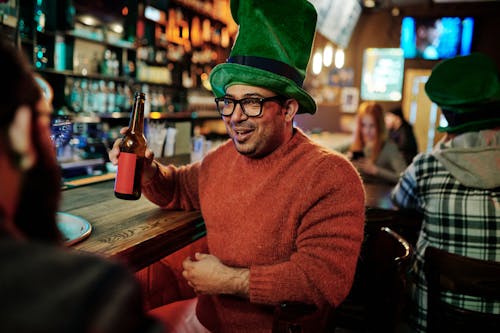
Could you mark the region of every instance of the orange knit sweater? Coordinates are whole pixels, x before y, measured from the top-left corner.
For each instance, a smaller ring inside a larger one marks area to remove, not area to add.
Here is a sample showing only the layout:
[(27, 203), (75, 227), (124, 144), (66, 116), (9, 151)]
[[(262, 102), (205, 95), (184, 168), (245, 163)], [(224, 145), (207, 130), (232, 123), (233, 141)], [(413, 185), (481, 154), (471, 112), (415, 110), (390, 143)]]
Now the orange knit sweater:
[(197, 312), (199, 320), (213, 332), (270, 332), (272, 324), (272, 306), (282, 301), (296, 301), (316, 304), (321, 307), (327, 303), (336, 306), (344, 299), (350, 289), (363, 236), (364, 212), (364, 193), (360, 177), (350, 163), (343, 157), (315, 144), (299, 130), (295, 129), (292, 139), (264, 158), (252, 159), (239, 154), (229, 141), (205, 157), (203, 162), (177, 168), (172, 166), (162, 167), (152, 180), (143, 186), (143, 194), (153, 202), (167, 209), (201, 209), (207, 228), (207, 240), (210, 253), (216, 256), (227, 266), (250, 268), (250, 280), (249, 301), (229, 295), (199, 296)]

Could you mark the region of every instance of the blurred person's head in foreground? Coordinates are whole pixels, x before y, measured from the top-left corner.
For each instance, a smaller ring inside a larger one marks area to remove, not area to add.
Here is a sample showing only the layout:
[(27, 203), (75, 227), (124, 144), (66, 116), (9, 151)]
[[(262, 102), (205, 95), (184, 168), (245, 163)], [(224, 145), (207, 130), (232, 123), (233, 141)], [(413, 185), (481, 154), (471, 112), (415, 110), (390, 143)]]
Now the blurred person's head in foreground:
[(425, 90), (429, 98), (440, 107), (447, 122), (446, 126), (439, 126), (438, 131), (454, 134), (458, 134), (500, 127), (500, 82), (498, 69), (492, 59), (482, 53), (475, 53), (467, 56), (461, 56), (445, 60), (435, 66), (425, 86)]
[(55, 223), (55, 217), (60, 195), (60, 174), (50, 136), (50, 127), (51, 107), (45, 98), (24, 55), (7, 42), (5, 38), (0, 38), (0, 71), (2, 75), (0, 82), (0, 90), (2, 94), (0, 101), (0, 182), (2, 188), (0, 192), (0, 235), (8, 235), (12, 237), (34, 239), (46, 241), (58, 241), (60, 236)]

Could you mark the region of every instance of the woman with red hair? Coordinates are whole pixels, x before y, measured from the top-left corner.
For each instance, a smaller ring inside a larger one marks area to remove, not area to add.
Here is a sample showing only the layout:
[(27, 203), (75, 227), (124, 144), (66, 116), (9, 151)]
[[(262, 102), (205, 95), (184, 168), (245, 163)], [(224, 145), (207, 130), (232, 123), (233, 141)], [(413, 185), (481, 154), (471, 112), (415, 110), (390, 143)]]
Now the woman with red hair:
[(400, 173), (404, 171), (407, 165), (403, 156), (399, 151), (397, 145), (389, 139), (385, 126), (383, 109), (380, 104), (373, 102), (365, 102), (360, 105), (357, 117), (353, 142), (348, 153), (348, 156), (361, 174), (365, 182), (383, 182), (392, 184), (396, 184), (399, 179)]

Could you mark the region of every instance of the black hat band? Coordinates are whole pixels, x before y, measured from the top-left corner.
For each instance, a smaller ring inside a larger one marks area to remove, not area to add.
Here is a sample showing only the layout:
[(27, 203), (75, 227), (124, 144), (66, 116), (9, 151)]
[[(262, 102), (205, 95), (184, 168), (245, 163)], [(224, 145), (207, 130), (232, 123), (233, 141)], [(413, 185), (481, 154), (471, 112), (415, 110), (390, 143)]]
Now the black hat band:
[(500, 106), (496, 103), (492, 105), (487, 105), (483, 106), (480, 110), (476, 110), (473, 112), (469, 112), (459, 113), (446, 109), (442, 106), (442, 111), (448, 123), (448, 127), (453, 127), (458, 126), (463, 124), (492, 119), (496, 117), (495, 113), (494, 111)]
[(226, 62), (244, 65), (264, 70), (287, 78), (293, 81), (301, 88), (304, 80), (302, 75), (293, 67), (287, 64), (277, 60), (255, 56), (233, 56), (228, 58)]

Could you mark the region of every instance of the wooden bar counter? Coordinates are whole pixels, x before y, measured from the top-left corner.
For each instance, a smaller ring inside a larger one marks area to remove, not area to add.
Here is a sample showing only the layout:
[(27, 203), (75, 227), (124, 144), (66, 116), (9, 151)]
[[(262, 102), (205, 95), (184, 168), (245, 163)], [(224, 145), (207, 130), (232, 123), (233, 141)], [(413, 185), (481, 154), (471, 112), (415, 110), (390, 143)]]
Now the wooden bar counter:
[(68, 189), (62, 192), (62, 202), (60, 210), (86, 219), (92, 226), (92, 232), (88, 238), (72, 246), (76, 249), (97, 254), (106, 257), (116, 259), (123, 262), (136, 271), (144, 268), (162, 258), (204, 236), (206, 231), (200, 211), (165, 211), (148, 201), (144, 196), (136, 201), (121, 200), (114, 197), (114, 181), (106, 181), (76, 188)]

